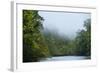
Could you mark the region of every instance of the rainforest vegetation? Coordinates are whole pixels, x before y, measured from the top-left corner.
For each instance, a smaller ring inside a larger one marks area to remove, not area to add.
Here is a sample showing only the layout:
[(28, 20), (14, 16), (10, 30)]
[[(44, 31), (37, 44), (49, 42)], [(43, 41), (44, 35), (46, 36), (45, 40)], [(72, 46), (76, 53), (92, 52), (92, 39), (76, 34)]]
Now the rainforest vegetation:
[(67, 56), (71, 55), (78, 56), (89, 56), (90, 58), (91, 54), (91, 19), (88, 19), (84, 21), (84, 29), (77, 31), (77, 36), (73, 39), (67, 37), (67, 36), (65, 37), (58, 34), (57, 31), (50, 31), (47, 29), (44, 30), (43, 23), (43, 21), (46, 21), (39, 15), (38, 11), (34, 10), (23, 10), (23, 31), (22, 29), (23, 35), (23, 62), (37, 62), (42, 59), (44, 59), (48, 57), (57, 56)]

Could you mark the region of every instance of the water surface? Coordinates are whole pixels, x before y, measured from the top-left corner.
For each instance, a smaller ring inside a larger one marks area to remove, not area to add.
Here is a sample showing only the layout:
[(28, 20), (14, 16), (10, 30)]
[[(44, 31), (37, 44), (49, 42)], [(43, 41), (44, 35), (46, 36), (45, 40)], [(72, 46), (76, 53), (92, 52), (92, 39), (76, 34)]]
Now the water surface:
[(59, 56), (57, 57), (46, 58), (45, 60), (41, 60), (42, 62), (51, 61), (63, 61), (76, 60), (84, 60), (88, 58), (85, 56)]

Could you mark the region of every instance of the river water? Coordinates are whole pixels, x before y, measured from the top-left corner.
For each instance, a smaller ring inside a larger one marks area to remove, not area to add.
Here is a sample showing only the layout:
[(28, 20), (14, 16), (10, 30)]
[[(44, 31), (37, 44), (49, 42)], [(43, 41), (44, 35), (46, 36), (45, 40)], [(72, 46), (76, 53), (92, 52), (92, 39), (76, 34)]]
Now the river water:
[(62, 61), (75, 60), (84, 60), (88, 58), (85, 56), (59, 56), (57, 57), (46, 58), (45, 60), (41, 60), (42, 62), (51, 61)]

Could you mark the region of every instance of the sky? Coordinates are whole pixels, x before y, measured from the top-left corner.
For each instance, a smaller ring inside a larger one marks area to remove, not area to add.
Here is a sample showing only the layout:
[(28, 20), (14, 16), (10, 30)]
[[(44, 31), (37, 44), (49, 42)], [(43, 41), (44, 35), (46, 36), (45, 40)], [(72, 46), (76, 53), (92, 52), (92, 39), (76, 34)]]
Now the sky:
[(70, 37), (75, 37), (77, 32), (80, 30), (84, 29), (84, 25), (83, 27), (84, 23), (84, 21), (89, 18), (91, 18), (91, 14), (87, 13), (78, 13), (64, 12), (57, 12), (43, 11), (39, 11), (39, 15), (42, 17), (43, 17), (44, 20), (43, 23), (44, 30), (46, 28), (47, 29), (57, 31), (59, 34), (64, 35)]

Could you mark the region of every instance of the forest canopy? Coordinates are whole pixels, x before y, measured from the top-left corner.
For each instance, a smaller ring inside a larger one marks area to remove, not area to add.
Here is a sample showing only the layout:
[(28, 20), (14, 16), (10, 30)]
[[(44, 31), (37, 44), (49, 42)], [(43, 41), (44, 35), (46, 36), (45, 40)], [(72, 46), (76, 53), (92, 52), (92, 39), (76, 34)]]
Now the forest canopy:
[(84, 21), (84, 29), (80, 30), (75, 34), (77, 34), (75, 38), (73, 39), (66, 37), (68, 36), (64, 37), (60, 35), (55, 31), (51, 31), (47, 29), (46, 30), (43, 26), (43, 21), (45, 21), (44, 18), (39, 15), (38, 11), (34, 10), (23, 10), (23, 62), (37, 62), (48, 57), (57, 56), (67, 56), (71, 55), (78, 56), (88, 56), (90, 59), (91, 53), (91, 19), (88, 19)]

